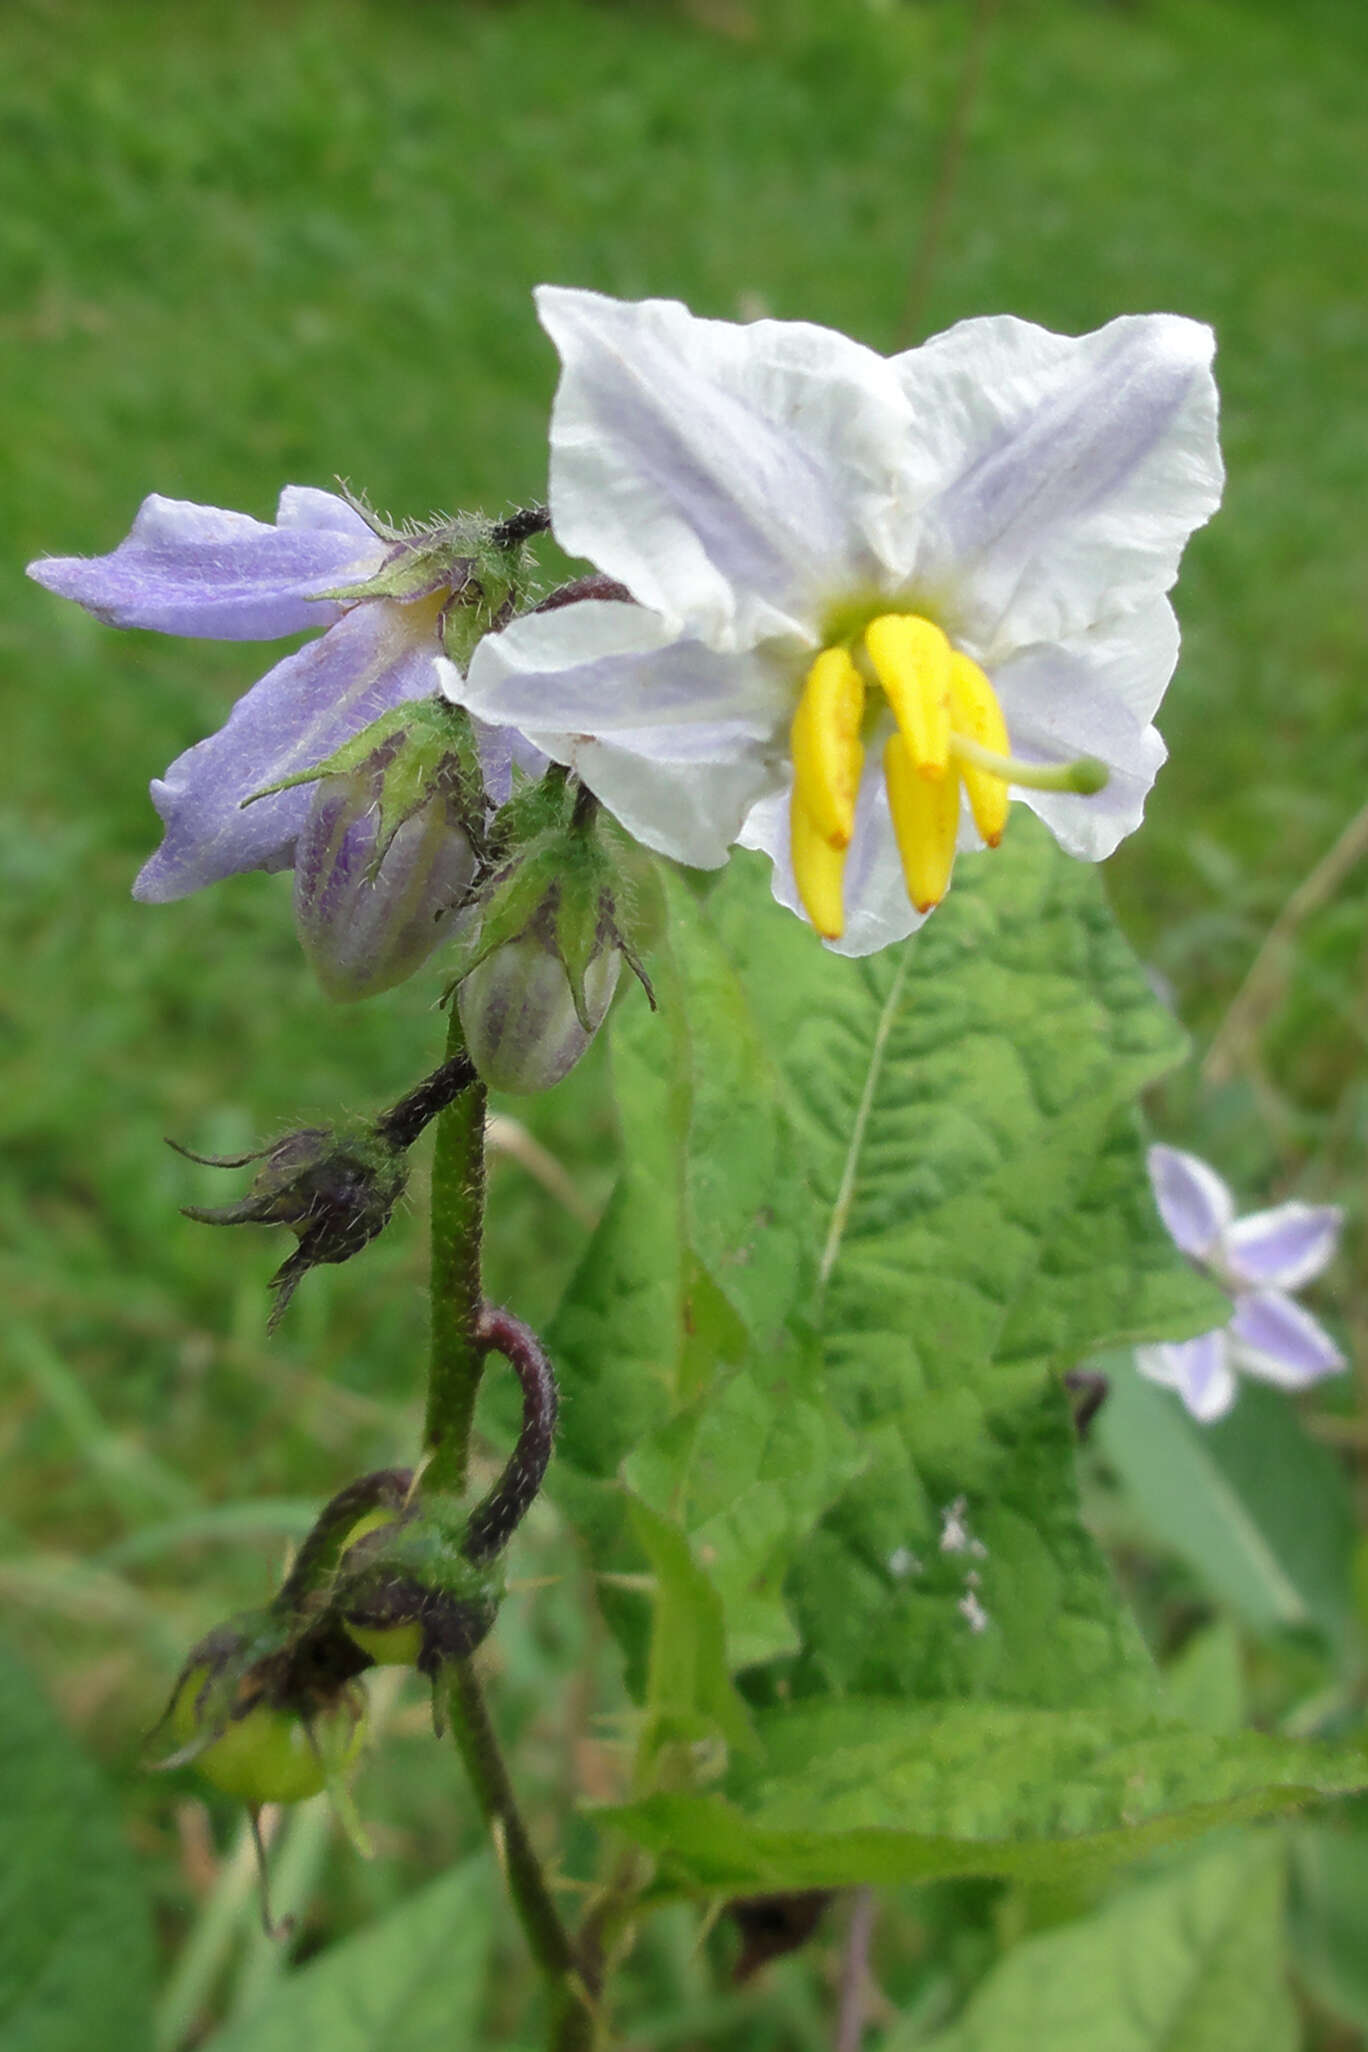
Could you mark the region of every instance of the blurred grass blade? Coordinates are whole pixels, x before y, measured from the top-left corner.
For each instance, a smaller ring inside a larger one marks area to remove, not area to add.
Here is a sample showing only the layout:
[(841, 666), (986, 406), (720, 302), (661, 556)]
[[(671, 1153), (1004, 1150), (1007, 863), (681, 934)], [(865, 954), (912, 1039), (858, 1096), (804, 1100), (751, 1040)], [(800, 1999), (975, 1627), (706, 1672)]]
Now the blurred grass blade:
[(143, 1518), (149, 1506), (183, 1511), (200, 1500), (198, 1491), (135, 1440), (112, 1431), (76, 1375), (36, 1329), (19, 1322), (9, 1330), (10, 1353), (33, 1387), (61, 1420), (91, 1472), (120, 1511), (133, 1522)]

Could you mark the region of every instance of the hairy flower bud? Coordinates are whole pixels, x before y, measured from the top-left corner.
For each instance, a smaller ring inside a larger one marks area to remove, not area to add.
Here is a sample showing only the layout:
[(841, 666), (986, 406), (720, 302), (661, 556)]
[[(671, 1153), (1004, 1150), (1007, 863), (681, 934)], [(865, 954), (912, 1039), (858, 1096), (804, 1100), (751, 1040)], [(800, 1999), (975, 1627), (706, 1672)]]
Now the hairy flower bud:
[(491, 1087), (518, 1094), (546, 1090), (564, 1078), (583, 1055), (605, 1017), (617, 985), (622, 961), (621, 949), (607, 942), (581, 967), (582, 991), (578, 1010), (566, 965), (557, 949), (550, 921), (539, 921), (520, 936), (491, 952), (461, 983), (458, 995), (459, 1016), (467, 1047), (480, 1074)]
[(470, 890), (489, 807), (508, 784), (510, 743), (435, 697), (394, 707), (323, 761), (254, 795), (249, 804), (302, 784), (316, 787), (294, 849), (294, 905), (300, 941), (326, 993), (338, 1001), (353, 1001), (387, 989), (411, 976), (444, 937)]
[(381, 852), (380, 813), (372, 779), (363, 773), (350, 778), (330, 777), (320, 783), (295, 852), (294, 907), (299, 939), (327, 997), (346, 1002), (372, 996), (409, 978), (446, 936), (474, 875), (475, 855), (456, 808), (445, 794), (437, 791), (399, 825)]
[(468, 907), (457, 938), (459, 968), (453, 983), (466, 1045), (480, 1075), (493, 1087), (521, 1094), (549, 1088), (564, 1077), (584, 1053), (608, 1013), (624, 958), (651, 992), (626, 935), (624, 905), (632, 893), (622, 868), (628, 845), (584, 789), (553, 769), (537, 785), (517, 791), (494, 825), (505, 859)]

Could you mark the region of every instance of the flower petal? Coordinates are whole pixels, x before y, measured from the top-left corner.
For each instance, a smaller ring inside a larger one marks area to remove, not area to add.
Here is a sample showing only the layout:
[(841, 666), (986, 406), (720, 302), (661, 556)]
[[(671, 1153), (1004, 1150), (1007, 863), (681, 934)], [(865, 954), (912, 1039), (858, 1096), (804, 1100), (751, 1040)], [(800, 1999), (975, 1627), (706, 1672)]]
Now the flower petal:
[(150, 791), (167, 830), (163, 842), (138, 875), (132, 894), (144, 902), (168, 902), (227, 876), (253, 869), (287, 867), (314, 794), (308, 784), (242, 806), (242, 801), (263, 788), (316, 764), (391, 706), (436, 692), (436, 640), (428, 620), (418, 623), (397, 604), (377, 600), (351, 608), (325, 635), (282, 660), (236, 703), (224, 727), (180, 756)]
[(1284, 1390), (1299, 1390), (1346, 1366), (1345, 1359), (1328, 1334), (1310, 1314), (1278, 1290), (1262, 1290), (1238, 1296), (1230, 1330), (1234, 1360), (1242, 1371)]
[(889, 526), (900, 487), (897, 458), (917, 452), (898, 382), (882, 359), (842, 335), (808, 324), (765, 321), (744, 325), (697, 318), (676, 301), (622, 302), (591, 293), (543, 286), (537, 293), (538, 314), (561, 355), (563, 371), (553, 413), (550, 499), (556, 536), (570, 553), (587, 556), (681, 632), (720, 650), (743, 648), (799, 625), (811, 639), (821, 601), (879, 576), (879, 541)]
[[(848, 957), (860, 957), (903, 939), (923, 925), (928, 914), (919, 914), (909, 900), (877, 751), (873, 751), (861, 782), (854, 833), (844, 871), (845, 927), (840, 939), (823, 943), (834, 953)], [(790, 846), (790, 789), (785, 788), (761, 798), (747, 816), (737, 837), (740, 845), (765, 853), (773, 863), (772, 890), (777, 901), (806, 920), (794, 874)]]
[(1227, 1231), (1224, 1244), (1225, 1265), (1234, 1279), (1245, 1284), (1290, 1290), (1299, 1288), (1321, 1273), (1334, 1254), (1342, 1224), (1343, 1212), (1336, 1206), (1311, 1206), (1298, 1202), (1292, 1202), (1240, 1219)]
[(1160, 1216), (1179, 1249), (1193, 1259), (1209, 1263), (1234, 1215), (1234, 1200), (1227, 1185), (1210, 1166), (1193, 1155), (1161, 1144), (1148, 1149), (1147, 1165)]
[(1176, 1390), (1191, 1415), (1202, 1423), (1209, 1423), (1227, 1413), (1234, 1401), (1238, 1383), (1230, 1365), (1226, 1330), (1220, 1327), (1187, 1342), (1141, 1346), (1134, 1349), (1137, 1370), (1153, 1382)]
[(1161, 599), (1065, 643), (1028, 645), (1003, 663), (992, 679), (1007, 723), (1013, 754), (1031, 762), (1063, 763), (1087, 754), (1105, 763), (1110, 777), (1103, 790), (1091, 796), (1021, 790), (1013, 794), (1041, 817), (1070, 854), (1092, 861), (1104, 859), (1141, 821), (1147, 795), (1167, 754), (1162, 739), (1148, 721), (1174, 668), (1178, 643), (1176, 622), (1167, 600)]
[(611, 602), (587, 602), (548, 613), (527, 615), (478, 644), (465, 679), (446, 661), (438, 666), (444, 692), (489, 722), (514, 727), (555, 761), (569, 764), (627, 830), (647, 845), (686, 863), (714, 868), (722, 863), (751, 804), (776, 781), (776, 735), (786, 733), (794, 694), (777, 670), (748, 655), (721, 656), (695, 642), (672, 639), (664, 621), (642, 608)]
[(946, 630), (989, 666), (1016, 646), (1075, 635), (1103, 616), (1150, 602), (1172, 585), (1187, 537), (1217, 508), (1222, 484), (1210, 329), (1170, 314), (1120, 318), (1093, 334), (1069, 339), (1007, 316), (967, 321), (893, 362), (919, 425), (935, 441), (948, 485), (908, 530), (913, 584), (943, 595)]
[(368, 574), (384, 556), (384, 545), (342, 499), (308, 488), (289, 488), (281, 497), (279, 525), (271, 526), (242, 514), (151, 495), (143, 502), (129, 534), (113, 553), (96, 558), (51, 558), (29, 565), (29, 575), (50, 591), (75, 601), (109, 624), (195, 637), (237, 640), (269, 639), (329, 624), (337, 615), (337, 605), (307, 595)]

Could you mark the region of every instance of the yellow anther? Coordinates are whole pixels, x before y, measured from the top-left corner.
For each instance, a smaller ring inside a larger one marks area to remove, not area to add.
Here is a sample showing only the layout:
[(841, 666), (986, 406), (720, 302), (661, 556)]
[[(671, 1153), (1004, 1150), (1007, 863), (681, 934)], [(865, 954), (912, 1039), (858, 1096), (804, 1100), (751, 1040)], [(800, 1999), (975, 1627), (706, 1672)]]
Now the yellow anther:
[[(1009, 741), (1004, 717), (992, 685), (979, 666), (957, 651), (951, 657), (950, 699), (953, 730), (981, 748), (1002, 760), (1005, 768), (1009, 760)], [(1009, 803), (1008, 784), (1004, 779), (966, 756), (959, 759), (958, 764), (977, 828), (988, 846), (996, 848), (1006, 827)]]
[(893, 734), (884, 746), (883, 766), (892, 819), (909, 896), (918, 912), (927, 913), (940, 902), (948, 888), (955, 855), (960, 808), (960, 778), (953, 768), (935, 780), (919, 773), (901, 734)]
[(848, 651), (841, 646), (825, 648), (810, 668), (791, 731), (796, 797), (801, 799), (812, 828), (837, 851), (848, 847), (854, 828), (855, 807), (863, 761), (861, 734), (865, 688)]
[(865, 647), (891, 707), (912, 763), (926, 778), (943, 777), (949, 760), (951, 737), (951, 646), (941, 629), (921, 616), (888, 614), (873, 620), (865, 631)]
[(834, 848), (813, 820), (795, 784), (790, 813), (791, 852), (792, 865), (801, 902), (819, 935), (831, 941), (841, 937), (844, 925), (842, 878), (846, 857), (844, 848)]

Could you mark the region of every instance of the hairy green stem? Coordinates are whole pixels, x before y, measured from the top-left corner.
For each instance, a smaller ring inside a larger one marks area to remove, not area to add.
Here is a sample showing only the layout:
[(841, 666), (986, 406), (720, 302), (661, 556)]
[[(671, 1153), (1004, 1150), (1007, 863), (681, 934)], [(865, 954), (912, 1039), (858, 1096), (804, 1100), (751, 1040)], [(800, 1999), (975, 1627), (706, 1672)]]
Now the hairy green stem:
[(596, 2011), (574, 1947), (557, 1910), (515, 1800), (481, 1688), (471, 1661), (454, 1662), (447, 1703), (453, 1734), (497, 1850), (513, 1902), (535, 1960), (545, 1980), (551, 2005), (550, 2052), (592, 2052), (597, 2040)]
[[(485, 1194), (485, 1087), (472, 1074), (440, 1111), (433, 1164), (431, 1242), (431, 1354), (424, 1441), (429, 1457), (422, 1483), (434, 1491), (460, 1495), (467, 1486), (472, 1422), (485, 1354), (493, 1347), (510, 1359), (524, 1385), (524, 1434), (536, 1441), (536, 1480), (545, 1466), (555, 1414), (555, 1387), (549, 1366), (532, 1336), (507, 1314), (482, 1303), (481, 1256)], [(453, 1735), (503, 1867), (514, 1906), (547, 1987), (551, 2010), (549, 2052), (593, 2052), (597, 2037), (596, 2008), (517, 1805), (475, 1670), (467, 1659), (450, 1662), (447, 1707)], [(465, 1051), (454, 1005), (444, 1065), (438, 1076), (460, 1085)], [(515, 1499), (517, 1477), (504, 1476)]]
[[(481, 1253), (485, 1189), (484, 1131), (487, 1092), (474, 1074), (439, 1115), (433, 1161), (431, 1227), (431, 1362), (423, 1445), (431, 1456), (424, 1482), (434, 1490), (460, 1495), (467, 1482), (471, 1429), (485, 1351), (478, 1338), (481, 1309)], [(447, 1063), (457, 1062), (465, 1053), (458, 1017), (453, 1004), (447, 1047)]]

